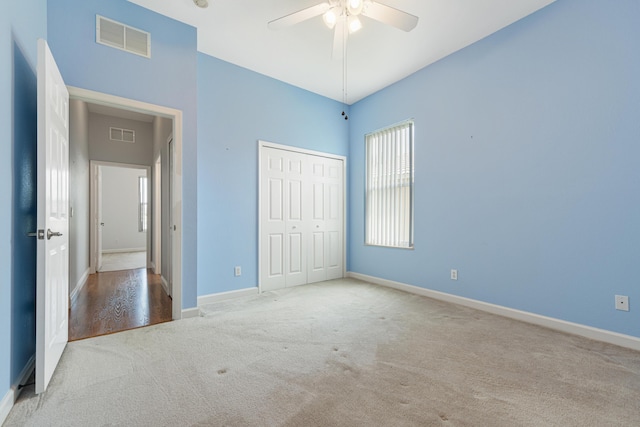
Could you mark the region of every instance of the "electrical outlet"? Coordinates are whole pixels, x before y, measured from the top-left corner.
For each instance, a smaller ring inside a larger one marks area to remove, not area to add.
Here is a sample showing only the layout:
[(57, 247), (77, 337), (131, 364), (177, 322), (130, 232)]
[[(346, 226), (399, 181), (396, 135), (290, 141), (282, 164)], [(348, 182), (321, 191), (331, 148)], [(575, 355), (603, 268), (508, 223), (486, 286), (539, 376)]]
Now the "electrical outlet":
[(616, 310), (627, 311), (629, 311), (629, 301), (628, 296), (616, 295), (615, 296), (615, 306)]
[(234, 268), (234, 272), (235, 276), (241, 276), (241, 266), (237, 266)]
[(456, 269), (452, 269), (450, 275), (451, 280), (458, 280), (458, 271)]

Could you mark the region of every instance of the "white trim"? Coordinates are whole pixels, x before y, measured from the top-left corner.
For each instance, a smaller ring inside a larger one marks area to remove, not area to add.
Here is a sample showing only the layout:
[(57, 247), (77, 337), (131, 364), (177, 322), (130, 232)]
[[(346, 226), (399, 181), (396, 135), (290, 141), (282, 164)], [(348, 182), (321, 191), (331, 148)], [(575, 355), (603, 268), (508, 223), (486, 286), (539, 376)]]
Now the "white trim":
[(25, 384), (35, 369), (35, 355), (33, 355), (28, 361), (25, 365), (23, 369), (18, 377), (17, 383), (14, 387), (16, 388), (15, 395), (16, 400), (21, 393), (21, 389), (18, 388), (18, 385)]
[(161, 276), (161, 281), (163, 288), (167, 294), (167, 295), (171, 296), (170, 291), (169, 293), (169, 288), (167, 280), (163, 277), (165, 276)]
[(144, 252), (148, 249), (144, 248), (134, 248), (114, 249), (103, 249), (102, 251), (103, 255), (105, 253), (118, 253), (139, 252)]
[(35, 369), (35, 354), (28, 361), (18, 377), (17, 381), (7, 392), (0, 403), (0, 426), (5, 422), (14, 404), (21, 394), (22, 390), (19, 386), (27, 381)]
[(184, 207), (182, 202), (183, 184), (182, 176), (183, 166), (182, 160), (183, 138), (183, 112), (180, 110), (139, 101), (80, 88), (68, 86), (70, 98), (92, 103), (169, 118), (173, 120), (173, 139), (176, 159), (175, 163), (174, 192), (174, 199), (178, 213), (174, 221), (177, 228), (173, 238), (173, 249), (171, 254), (173, 259), (172, 280), (173, 289), (172, 302), (172, 318), (176, 320), (181, 318), (182, 314), (182, 248), (183, 244), (182, 235), (182, 211)]
[(347, 160), (346, 156), (339, 155), (275, 143), (262, 140), (258, 140), (258, 236), (258, 292), (262, 293), (261, 267), (262, 263), (261, 243), (261, 233), (260, 226), (262, 215), (262, 205), (261, 201), (262, 193), (262, 148), (272, 148), (299, 153), (340, 160), (343, 165), (343, 173), (342, 177), (343, 185), (343, 205), (342, 222), (343, 234), (342, 238), (343, 244), (342, 277), (347, 277), (347, 232)]
[(347, 276), (367, 282), (435, 299), (460, 305), (524, 322), (583, 337), (640, 351), (640, 338), (558, 319), (471, 299), (389, 280), (348, 271)]
[(200, 317), (201, 313), (199, 307), (194, 307), (196, 308), (191, 308), (182, 310), (181, 315), (182, 313), (182, 319), (186, 319), (191, 318)]
[(251, 287), (253, 288), (248, 288), (217, 293), (201, 296), (197, 296), (197, 303), (199, 307), (206, 304), (210, 304), (226, 300), (244, 297), (246, 296), (257, 295), (259, 294), (259, 287)]
[(88, 267), (78, 281), (71, 293), (70, 296), (71, 303), (74, 303), (78, 295), (85, 285), (88, 279), (88, 277), (90, 273), (90, 269)]
[(0, 403), (0, 425), (2, 425), (6, 420), (12, 408), (15, 401), (14, 395), (15, 396), (13, 388), (10, 388), (7, 392), (4, 397)]
[(259, 148), (265, 147), (268, 148), (272, 148), (304, 154), (308, 154), (316, 156), (335, 159), (339, 160), (346, 161), (346, 157), (341, 155), (337, 155), (329, 153), (301, 148), (297, 147), (274, 143), (262, 140), (258, 140)]
[(154, 221), (153, 234), (154, 245), (153, 250), (153, 254), (154, 262), (152, 263), (152, 267), (155, 274), (161, 274), (162, 267), (161, 263), (162, 255), (162, 187), (161, 183), (162, 181), (161, 150), (160, 150), (152, 168), (153, 180), (153, 202), (152, 217)]

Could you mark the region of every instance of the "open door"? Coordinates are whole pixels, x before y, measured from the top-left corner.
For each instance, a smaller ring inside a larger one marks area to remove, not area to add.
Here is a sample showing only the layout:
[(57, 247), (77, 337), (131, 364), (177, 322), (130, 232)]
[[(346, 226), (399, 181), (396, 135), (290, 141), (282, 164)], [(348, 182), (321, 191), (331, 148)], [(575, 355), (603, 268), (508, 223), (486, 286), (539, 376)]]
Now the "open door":
[[(159, 154), (154, 167), (153, 175), (154, 179), (153, 197), (154, 201), (153, 215), (152, 215), (154, 227), (153, 234), (153, 239), (154, 243), (153, 248), (154, 270), (154, 274), (161, 274), (162, 270), (161, 258), (162, 248), (162, 182), (161, 156)], [(167, 291), (169, 295), (171, 294)]]
[(104, 225), (102, 211), (102, 166), (97, 166), (95, 194), (96, 215), (95, 218), (96, 222), (95, 226), (96, 230), (96, 272), (102, 271), (102, 249), (103, 231)]
[(167, 266), (167, 275), (166, 279), (168, 283), (168, 292), (169, 296), (173, 297), (173, 255), (174, 233), (176, 230), (175, 224), (174, 203), (174, 187), (175, 161), (174, 142), (171, 138), (168, 143), (168, 170), (169, 168), (168, 178), (169, 220), (168, 247)]
[(36, 393), (41, 393), (45, 391), (68, 341), (68, 318), (69, 282), (68, 262), (69, 258), (68, 245), (69, 219), (68, 215), (69, 197), (68, 185), (69, 167), (68, 163), (69, 155), (69, 94), (48, 46), (45, 40), (39, 39), (38, 43), (37, 86), (38, 111), (37, 174), (37, 259), (36, 336)]

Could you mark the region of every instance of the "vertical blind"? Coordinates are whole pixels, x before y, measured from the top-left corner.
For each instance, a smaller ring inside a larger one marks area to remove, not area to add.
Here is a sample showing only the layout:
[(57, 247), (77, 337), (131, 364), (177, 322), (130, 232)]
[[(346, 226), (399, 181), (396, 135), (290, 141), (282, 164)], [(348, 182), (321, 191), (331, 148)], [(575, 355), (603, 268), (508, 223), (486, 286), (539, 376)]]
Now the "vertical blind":
[(413, 148), (413, 121), (409, 121), (366, 135), (366, 244), (373, 245), (406, 248), (413, 248), (413, 177), (414, 173)]

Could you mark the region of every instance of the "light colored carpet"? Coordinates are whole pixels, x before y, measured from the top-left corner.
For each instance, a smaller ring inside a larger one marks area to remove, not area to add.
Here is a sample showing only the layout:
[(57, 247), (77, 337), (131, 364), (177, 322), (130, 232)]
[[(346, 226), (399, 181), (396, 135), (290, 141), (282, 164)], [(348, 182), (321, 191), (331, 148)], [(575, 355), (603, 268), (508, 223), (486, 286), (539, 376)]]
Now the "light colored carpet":
[(102, 272), (126, 270), (132, 269), (145, 268), (146, 266), (146, 251), (139, 251), (135, 252), (107, 253), (103, 253), (102, 258), (102, 268), (98, 271)]
[(6, 426), (92, 426), (96, 425), (157, 426), (640, 426), (640, 353), (430, 299), (348, 279), (293, 288), (206, 306), (204, 316), (90, 339), (69, 344), (46, 394), (34, 397), (32, 386), (27, 387), (7, 419)]

